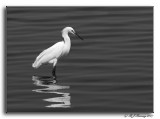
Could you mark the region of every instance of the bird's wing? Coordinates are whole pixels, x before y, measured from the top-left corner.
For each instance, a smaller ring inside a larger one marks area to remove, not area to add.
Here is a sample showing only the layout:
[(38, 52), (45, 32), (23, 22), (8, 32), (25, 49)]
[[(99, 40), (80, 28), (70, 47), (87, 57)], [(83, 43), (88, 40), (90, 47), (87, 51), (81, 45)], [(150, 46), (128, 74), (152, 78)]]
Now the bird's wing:
[(44, 50), (37, 56), (36, 60), (40, 59), (44, 54), (45, 54), (46, 50)]
[(41, 52), (37, 57), (35, 61), (32, 66), (35, 67), (35, 68), (40, 66), (41, 64), (46, 63), (55, 58), (59, 58), (61, 55), (63, 49), (64, 43), (62, 40), (61, 42), (59, 42), (55, 44), (47, 49)]

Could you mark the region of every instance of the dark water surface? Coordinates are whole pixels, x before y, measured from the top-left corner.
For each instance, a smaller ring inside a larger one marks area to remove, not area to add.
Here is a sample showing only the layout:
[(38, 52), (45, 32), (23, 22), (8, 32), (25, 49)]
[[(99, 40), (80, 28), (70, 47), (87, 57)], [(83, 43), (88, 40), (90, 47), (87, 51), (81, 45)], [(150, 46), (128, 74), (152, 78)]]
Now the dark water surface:
[[(7, 7), (7, 39), (6, 43), (7, 51), (7, 108), (7, 112), (30, 112), (34, 111), (39, 112), (153, 112), (153, 7)], [(61, 36), (61, 30), (67, 26), (72, 26), (85, 40), (81, 41), (71, 34), (72, 44), (70, 54), (59, 61), (57, 67), (57, 78), (53, 79), (51, 76), (52, 65), (45, 65), (36, 70), (31, 67), (37, 55), (43, 50), (49, 47), (58, 41), (63, 40)]]

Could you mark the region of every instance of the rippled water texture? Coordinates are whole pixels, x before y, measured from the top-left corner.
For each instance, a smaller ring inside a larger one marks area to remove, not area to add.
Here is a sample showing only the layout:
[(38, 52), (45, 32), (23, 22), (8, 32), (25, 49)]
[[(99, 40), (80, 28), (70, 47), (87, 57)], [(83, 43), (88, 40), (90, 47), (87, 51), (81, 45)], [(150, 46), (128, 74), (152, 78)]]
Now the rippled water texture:
[[(153, 7), (7, 7), (7, 39), (6, 43), (7, 51), (7, 67), (7, 112), (88, 112), (153, 112)], [(51, 78), (52, 65), (45, 65), (36, 70), (31, 67), (32, 64), (38, 54), (45, 49), (57, 42), (63, 40), (61, 36), (61, 30), (66, 26), (71, 26), (86, 40), (82, 41), (71, 34), (72, 44), (70, 54), (59, 61), (57, 67), (57, 78)]]

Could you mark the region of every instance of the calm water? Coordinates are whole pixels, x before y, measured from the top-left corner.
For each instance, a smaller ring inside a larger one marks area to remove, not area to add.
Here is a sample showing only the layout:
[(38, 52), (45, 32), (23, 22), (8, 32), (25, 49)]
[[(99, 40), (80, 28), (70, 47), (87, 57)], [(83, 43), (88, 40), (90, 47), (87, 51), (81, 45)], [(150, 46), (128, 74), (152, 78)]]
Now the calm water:
[[(7, 67), (7, 112), (79, 112), (153, 112), (153, 7), (7, 7), (7, 39), (6, 43), (7, 51)], [(53, 79), (51, 76), (52, 65), (45, 65), (36, 70), (31, 67), (32, 64), (38, 54), (43, 50), (49, 47), (62, 39), (60, 31), (66, 26), (71, 26), (86, 40), (82, 41), (71, 34), (72, 44), (70, 54), (59, 61), (57, 68), (57, 78)]]

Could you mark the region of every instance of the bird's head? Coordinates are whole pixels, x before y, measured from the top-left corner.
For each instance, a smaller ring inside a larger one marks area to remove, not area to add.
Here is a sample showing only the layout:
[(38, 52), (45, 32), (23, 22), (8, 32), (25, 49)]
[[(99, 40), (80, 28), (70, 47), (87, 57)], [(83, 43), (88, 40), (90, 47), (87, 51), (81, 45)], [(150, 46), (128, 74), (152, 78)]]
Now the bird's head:
[(82, 40), (84, 39), (80, 36), (79, 36), (77, 32), (75, 32), (75, 30), (71, 27), (65, 27), (62, 31), (62, 33), (68, 33), (66, 34), (71, 33), (75, 35)]

